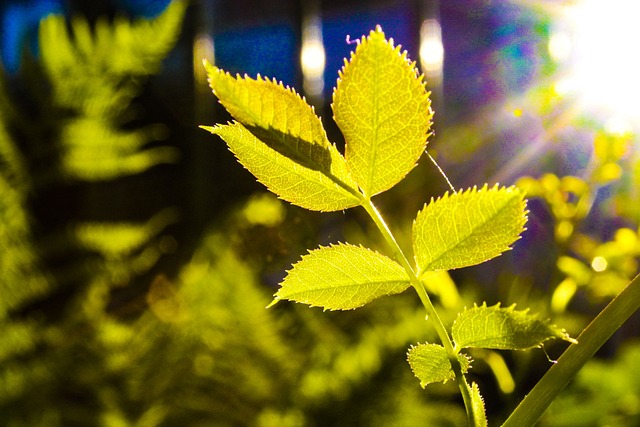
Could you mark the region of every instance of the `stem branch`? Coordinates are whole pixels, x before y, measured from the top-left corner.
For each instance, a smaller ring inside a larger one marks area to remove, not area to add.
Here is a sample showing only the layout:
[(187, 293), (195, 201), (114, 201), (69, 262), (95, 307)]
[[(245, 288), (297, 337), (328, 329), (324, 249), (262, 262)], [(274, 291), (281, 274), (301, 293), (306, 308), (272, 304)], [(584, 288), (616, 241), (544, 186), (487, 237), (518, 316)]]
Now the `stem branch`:
[(503, 425), (503, 427), (524, 427), (533, 426), (539, 419), (550, 404), (585, 364), (608, 339), (613, 335), (630, 316), (640, 308), (640, 274), (629, 283), (625, 289), (613, 299), (583, 331), (577, 338), (578, 343), (570, 345), (554, 365), (547, 372), (531, 391), (516, 408)]
[(445, 327), (428, 295), (424, 285), (418, 277), (412, 267), (380, 213), (370, 199), (366, 199), (362, 205), (372, 219), (383, 236), (388, 245), (393, 252), (397, 261), (401, 264), (409, 276), (411, 284), (418, 294), (421, 301), (427, 312), (428, 317), (432, 319), (437, 333), (447, 353), (464, 401), (468, 419), (470, 426), (474, 425), (474, 418), (472, 401), (470, 388), (465, 378), (452, 341)]

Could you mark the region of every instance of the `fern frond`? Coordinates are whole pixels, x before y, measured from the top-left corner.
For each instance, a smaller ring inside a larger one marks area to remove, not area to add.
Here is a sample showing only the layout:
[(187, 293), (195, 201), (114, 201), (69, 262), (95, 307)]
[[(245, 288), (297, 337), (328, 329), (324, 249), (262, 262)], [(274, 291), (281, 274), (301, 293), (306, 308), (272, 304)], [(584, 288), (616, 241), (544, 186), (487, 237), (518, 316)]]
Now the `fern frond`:
[(51, 15), (41, 22), (39, 36), (43, 77), (49, 82), (55, 111), (65, 118), (60, 129), (61, 165), (56, 172), (64, 179), (87, 181), (102, 181), (139, 173), (159, 164), (174, 162), (178, 156), (176, 150), (170, 147), (144, 148), (146, 144), (162, 136), (157, 127), (125, 131), (120, 129), (131, 103), (140, 92), (140, 79), (158, 72), (164, 58), (177, 40), (186, 7), (186, 1), (174, 0), (161, 15), (151, 21), (142, 19), (132, 22), (118, 16), (112, 23), (99, 19), (93, 29), (85, 18), (75, 17), (70, 24), (70, 31), (63, 16)]

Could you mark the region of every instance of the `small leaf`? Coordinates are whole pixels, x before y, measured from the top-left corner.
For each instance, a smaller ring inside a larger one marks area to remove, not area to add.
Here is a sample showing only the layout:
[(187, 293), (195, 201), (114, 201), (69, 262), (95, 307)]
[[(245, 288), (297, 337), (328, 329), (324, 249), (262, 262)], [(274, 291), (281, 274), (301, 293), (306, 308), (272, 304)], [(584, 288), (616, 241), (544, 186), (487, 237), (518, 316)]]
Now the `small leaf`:
[[(408, 361), (414, 374), (420, 381), (423, 388), (432, 383), (441, 382), (446, 382), (455, 378), (455, 374), (451, 366), (451, 362), (443, 346), (435, 344), (419, 344), (410, 348), (408, 352)], [(457, 356), (462, 368), (463, 373), (467, 372), (470, 366), (470, 359), (465, 354), (458, 354)]]
[(447, 193), (441, 198), (433, 200), (418, 213), (413, 226), (413, 243), (415, 258), (420, 274), (433, 270), (446, 270), (475, 265), (495, 257), (509, 249), (511, 244), (516, 241), (523, 230), (527, 214), (524, 193), (515, 187), (499, 188), (497, 185), (489, 189), (486, 185), (478, 191), (475, 187), (464, 192)]
[(456, 348), (476, 348), (522, 350), (541, 346), (544, 341), (555, 338), (561, 339), (571, 342), (576, 342), (564, 330), (546, 321), (541, 320), (535, 315), (529, 314), (528, 310), (516, 311), (514, 305), (503, 309), (499, 304), (489, 307), (484, 304), (466, 310), (459, 314), (452, 327), (452, 336), (456, 344)]
[(326, 310), (341, 310), (354, 309), (382, 296), (400, 293), (407, 289), (411, 283), (405, 271), (400, 265), (388, 258), (367, 248), (344, 244), (339, 244), (334, 246), (324, 247), (311, 251), (289, 271), (275, 297), (274, 304), (279, 300), (284, 299), (322, 307)]
[(271, 191), (291, 203), (311, 210), (326, 211), (340, 210), (359, 205), (362, 197), (348, 172), (345, 160), (334, 145), (329, 142), (321, 122), (309, 105), (293, 90), (259, 76), (255, 79), (235, 77), (205, 62), (211, 88), (220, 101), (237, 122), (226, 126), (203, 127), (207, 130), (222, 137), (243, 166)]
[(480, 393), (477, 383), (473, 382), (471, 389), (471, 395), (472, 405), (474, 420), (474, 427), (486, 427), (488, 424), (486, 416), (484, 400)]
[(332, 106), (336, 122), (344, 135), (346, 143), (345, 155), (351, 174), (365, 195), (369, 197), (389, 189), (405, 177), (414, 166), (425, 149), (433, 115), (428, 94), (423, 81), (424, 76), (418, 76), (415, 63), (409, 62), (405, 53), (400, 53), (400, 46), (394, 48), (392, 40), (386, 40), (382, 28), (378, 27), (367, 36), (362, 39), (341, 72), (334, 94)]

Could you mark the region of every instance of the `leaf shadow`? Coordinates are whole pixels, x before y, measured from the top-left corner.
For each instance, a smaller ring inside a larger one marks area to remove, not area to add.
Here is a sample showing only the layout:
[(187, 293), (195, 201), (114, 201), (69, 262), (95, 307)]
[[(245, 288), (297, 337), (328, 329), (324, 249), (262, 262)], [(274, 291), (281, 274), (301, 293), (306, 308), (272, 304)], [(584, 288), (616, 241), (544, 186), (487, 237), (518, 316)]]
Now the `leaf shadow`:
[(243, 126), (259, 140), (275, 151), (296, 163), (306, 168), (320, 172), (327, 176), (332, 177), (331, 168), (332, 161), (330, 149), (318, 143), (304, 139), (299, 136), (276, 129), (272, 127), (267, 128), (259, 126), (249, 125), (243, 124)]

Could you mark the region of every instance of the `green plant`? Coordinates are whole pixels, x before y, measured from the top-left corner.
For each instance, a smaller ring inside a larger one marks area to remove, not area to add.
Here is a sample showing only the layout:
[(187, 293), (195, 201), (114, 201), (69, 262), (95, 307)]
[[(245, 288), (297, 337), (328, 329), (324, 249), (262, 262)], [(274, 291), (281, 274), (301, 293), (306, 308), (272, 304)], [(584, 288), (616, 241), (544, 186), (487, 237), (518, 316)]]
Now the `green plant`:
[(109, 220), (80, 217), (66, 205), (65, 196), (80, 188), (90, 195), (92, 186), (139, 174), (178, 157), (175, 147), (150, 145), (166, 134), (163, 125), (140, 126), (134, 121), (135, 104), (146, 78), (157, 73), (164, 58), (176, 43), (188, 3), (174, 0), (158, 18), (133, 22), (117, 17), (113, 23), (99, 18), (93, 28), (87, 19), (76, 17), (70, 24), (62, 15), (50, 15), (39, 24), (39, 60), (26, 56), (17, 85), (1, 72), (0, 77), (0, 307), (0, 425), (99, 425), (98, 420), (114, 412), (111, 385), (121, 369), (108, 355), (116, 346), (113, 338), (120, 327), (109, 312), (112, 292), (124, 288), (149, 271), (166, 251), (165, 228), (176, 221), (175, 209), (166, 207), (142, 221), (116, 217)]
[(575, 343), (564, 330), (514, 307), (476, 305), (459, 313), (449, 332), (430, 296), (430, 277), (433, 272), (476, 265), (499, 255), (510, 248), (524, 229), (527, 211), (523, 192), (515, 187), (487, 186), (449, 193), (425, 205), (413, 222), (412, 234), (413, 264), (401, 247), (373, 202), (372, 197), (393, 187), (405, 177), (425, 150), (432, 119), (429, 96), (422, 78), (408, 59), (378, 27), (358, 42), (358, 46), (340, 73), (333, 100), (334, 117), (346, 140), (344, 157), (328, 139), (320, 120), (309, 105), (291, 89), (264, 78), (234, 77), (205, 62), (212, 91), (235, 120), (230, 124), (203, 128), (221, 137), (243, 166), (271, 191), (292, 204), (314, 211), (336, 211), (362, 206), (380, 231), (392, 256), (388, 257), (365, 247), (342, 243), (309, 251), (288, 273), (270, 306), (285, 299), (333, 310), (355, 309), (379, 297), (400, 293), (410, 287), (415, 289), (442, 344), (426, 343), (412, 346), (408, 353), (409, 364), (422, 385), (455, 379), (461, 391), (470, 425), (487, 425), (483, 401), (477, 384), (469, 384), (466, 377), (471, 361), (463, 349), (527, 349), (541, 346), (547, 339), (558, 338)]

